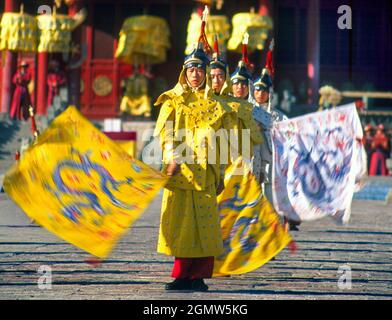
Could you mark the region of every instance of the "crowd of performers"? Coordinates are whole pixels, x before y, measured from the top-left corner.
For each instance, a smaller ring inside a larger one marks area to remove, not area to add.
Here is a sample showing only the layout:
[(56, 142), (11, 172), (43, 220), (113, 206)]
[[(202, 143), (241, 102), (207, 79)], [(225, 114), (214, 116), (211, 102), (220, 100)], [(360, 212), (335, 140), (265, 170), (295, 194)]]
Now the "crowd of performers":
[[(221, 56), (216, 37), (213, 50), (209, 47), (203, 28), (199, 40), (192, 53), (185, 58), (177, 85), (172, 89), (160, 95), (155, 104), (160, 110), (154, 133), (159, 138), (163, 152), (163, 172), (170, 177), (163, 195), (157, 252), (175, 257), (172, 273), (174, 280), (165, 286), (165, 290), (183, 290), (206, 291), (208, 287), (203, 280), (212, 277), (214, 260), (223, 250), (222, 234), (217, 204), (217, 197), (224, 188), (225, 170), (240, 156), (250, 166), (267, 199), (272, 205), (272, 166), (273, 152), (271, 130), (274, 123), (288, 119), (283, 113), (272, 107), (271, 100), (273, 89), (274, 70), (272, 60), (273, 40), (270, 45), (265, 66), (255, 80), (252, 66), (248, 58), (246, 34), (244, 39), (242, 58), (234, 72), (230, 74), (228, 65)], [(385, 160), (389, 155), (391, 148), (390, 142), (383, 132), (383, 127), (379, 126), (375, 135), (371, 135), (370, 127), (366, 128), (365, 144), (368, 154), (370, 175), (387, 175)], [(27, 119), (30, 102), (28, 86), (32, 76), (27, 72), (28, 66), (24, 61), (14, 78), (15, 89), (11, 111), (11, 118)], [(223, 155), (218, 145), (212, 151), (209, 144), (204, 143), (205, 136), (196, 134), (199, 129), (212, 129), (215, 133), (222, 129), (226, 132), (237, 132), (237, 146), (229, 150), (227, 161), (222, 161)], [(48, 105), (52, 105), (54, 97), (59, 95), (59, 87), (65, 83), (65, 77), (59, 70), (59, 65), (55, 63), (48, 78)], [(177, 146), (184, 142), (172, 138), (179, 136), (182, 129), (192, 133), (192, 141), (188, 141), (188, 133), (184, 138), (191, 155), (198, 155), (197, 161), (183, 161), (177, 151)], [(296, 230), (299, 221), (286, 221), (291, 230)], [(217, 153), (213, 163), (208, 161), (210, 152)]]
[[(224, 170), (239, 155), (250, 165), (268, 200), (272, 203), (271, 178), (272, 146), (270, 130), (273, 123), (287, 118), (280, 111), (272, 109), (270, 101), (273, 83), (272, 44), (268, 53), (266, 66), (256, 80), (253, 80), (252, 68), (247, 54), (247, 39), (244, 39), (242, 57), (235, 71), (230, 75), (228, 66), (219, 53), (219, 47), (215, 39), (213, 54), (205, 40), (203, 29), (199, 42), (192, 53), (185, 57), (178, 83), (174, 88), (160, 95), (155, 104), (161, 107), (154, 134), (160, 140), (163, 153), (163, 171), (171, 177), (165, 188), (162, 202), (161, 219), (158, 243), (158, 252), (175, 257), (172, 273), (174, 281), (166, 284), (166, 290), (184, 290), (207, 291), (208, 287), (203, 280), (211, 277), (213, 272), (214, 257), (220, 254), (223, 248), (219, 216), (217, 206), (217, 195), (222, 191), (224, 184)], [(217, 153), (216, 163), (208, 163), (207, 158), (209, 147), (197, 140), (196, 130), (208, 128), (217, 131), (221, 129), (238, 131), (238, 148), (236, 152), (230, 151), (228, 164), (222, 165), (219, 160), (219, 148), (212, 151)], [(202, 155), (201, 161), (195, 162), (180, 161), (175, 147), (180, 143), (172, 138), (177, 136), (182, 128), (191, 131), (194, 139), (188, 146), (192, 154)], [(170, 121), (173, 125), (167, 126)], [(242, 133), (247, 132), (248, 136)]]
[[(13, 77), (13, 83), (15, 87), (13, 94), (10, 111), (10, 118), (13, 120), (28, 120), (30, 115), (29, 113), (29, 109), (32, 104), (29, 91), (29, 86), (32, 80), (32, 75), (29, 69), (29, 65), (26, 61), (22, 61), (19, 65), (17, 71)], [(56, 60), (51, 60), (49, 64), (49, 69), (47, 79), (47, 107), (54, 107), (56, 103), (60, 105), (60, 88), (66, 84), (66, 75), (60, 68), (60, 63)], [(58, 110), (61, 107), (56, 106)]]

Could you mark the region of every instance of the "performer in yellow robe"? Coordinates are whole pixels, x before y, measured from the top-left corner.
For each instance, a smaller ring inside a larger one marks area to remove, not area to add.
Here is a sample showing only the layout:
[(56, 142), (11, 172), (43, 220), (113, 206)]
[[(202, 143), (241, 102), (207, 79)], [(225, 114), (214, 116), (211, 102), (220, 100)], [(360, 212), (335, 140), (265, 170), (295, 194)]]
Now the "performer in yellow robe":
[[(159, 136), (163, 152), (163, 171), (172, 177), (165, 188), (162, 202), (161, 219), (157, 252), (174, 256), (175, 260), (172, 275), (176, 279), (172, 282), (165, 285), (166, 290), (188, 290), (205, 291), (209, 289), (202, 279), (212, 277), (214, 257), (222, 253), (223, 245), (217, 203), (216, 190), (220, 180), (219, 148), (211, 148), (206, 142), (206, 137), (199, 132), (213, 132), (222, 128), (225, 111), (218, 102), (205, 97), (206, 70), (209, 60), (202, 47), (202, 42), (185, 60), (179, 79), (179, 83), (171, 90), (162, 94), (158, 99), (155, 105), (162, 105), (155, 129), (154, 136)], [(209, 156), (214, 153), (217, 161), (210, 161)], [(182, 156), (182, 150), (186, 151), (188, 157), (184, 160)]]

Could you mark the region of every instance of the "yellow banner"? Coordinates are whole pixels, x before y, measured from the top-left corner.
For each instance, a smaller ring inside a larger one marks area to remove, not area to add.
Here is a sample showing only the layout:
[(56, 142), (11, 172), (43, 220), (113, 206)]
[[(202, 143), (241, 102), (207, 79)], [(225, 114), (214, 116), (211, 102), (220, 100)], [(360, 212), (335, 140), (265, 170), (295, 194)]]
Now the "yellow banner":
[(221, 220), (221, 226), (224, 243), (224, 252), (219, 256), (215, 258), (214, 267), (214, 277), (248, 273), (260, 267), (269, 261), (293, 240), (292, 239), (280, 222), (279, 217), (272, 206), (264, 196), (259, 185), (247, 166), (242, 164), (242, 159), (240, 158), (226, 171), (225, 180), (225, 188), (218, 198), (218, 203)]
[(19, 161), (9, 171), (4, 178), (4, 189), (32, 220), (64, 240), (100, 258), (106, 258), (120, 237), (139, 217), (168, 179), (163, 175), (131, 157), (118, 145), (103, 134), (81, 115), (75, 107), (70, 107), (56, 118), (45, 132), (39, 136), (38, 141), (27, 150)]
[(119, 141), (114, 141), (123, 148), (128, 154), (134, 158), (136, 157), (136, 142), (134, 141), (123, 141), (117, 140)]

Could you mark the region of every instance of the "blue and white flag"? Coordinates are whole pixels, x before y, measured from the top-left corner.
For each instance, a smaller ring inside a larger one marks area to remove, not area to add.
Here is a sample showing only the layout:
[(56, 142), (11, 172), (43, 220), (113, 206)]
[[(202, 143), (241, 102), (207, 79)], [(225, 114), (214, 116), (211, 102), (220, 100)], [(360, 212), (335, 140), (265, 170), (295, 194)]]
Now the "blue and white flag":
[(308, 221), (315, 220), (328, 216), (333, 217), (337, 222), (345, 224), (349, 221), (352, 199), (357, 183), (366, 172), (366, 155), (364, 158), (363, 131), (355, 104), (351, 104), (330, 110), (310, 114), (274, 124), (271, 131), (274, 148), (273, 163), (273, 198), (275, 208), (279, 214), (296, 221)]

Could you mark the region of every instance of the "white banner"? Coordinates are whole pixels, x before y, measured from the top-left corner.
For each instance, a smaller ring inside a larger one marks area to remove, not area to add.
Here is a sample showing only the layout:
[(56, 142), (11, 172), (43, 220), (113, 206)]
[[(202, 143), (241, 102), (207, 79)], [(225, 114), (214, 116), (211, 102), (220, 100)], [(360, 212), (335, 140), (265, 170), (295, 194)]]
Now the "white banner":
[(345, 224), (349, 221), (352, 198), (356, 188), (356, 183), (366, 172), (366, 158), (362, 142), (363, 132), (355, 104), (351, 104), (333, 109), (315, 113), (281, 122), (275, 123), (271, 131), (274, 148), (273, 163), (273, 194), (274, 206), (279, 214), (296, 221), (312, 221), (328, 216), (334, 217), (337, 222)]

